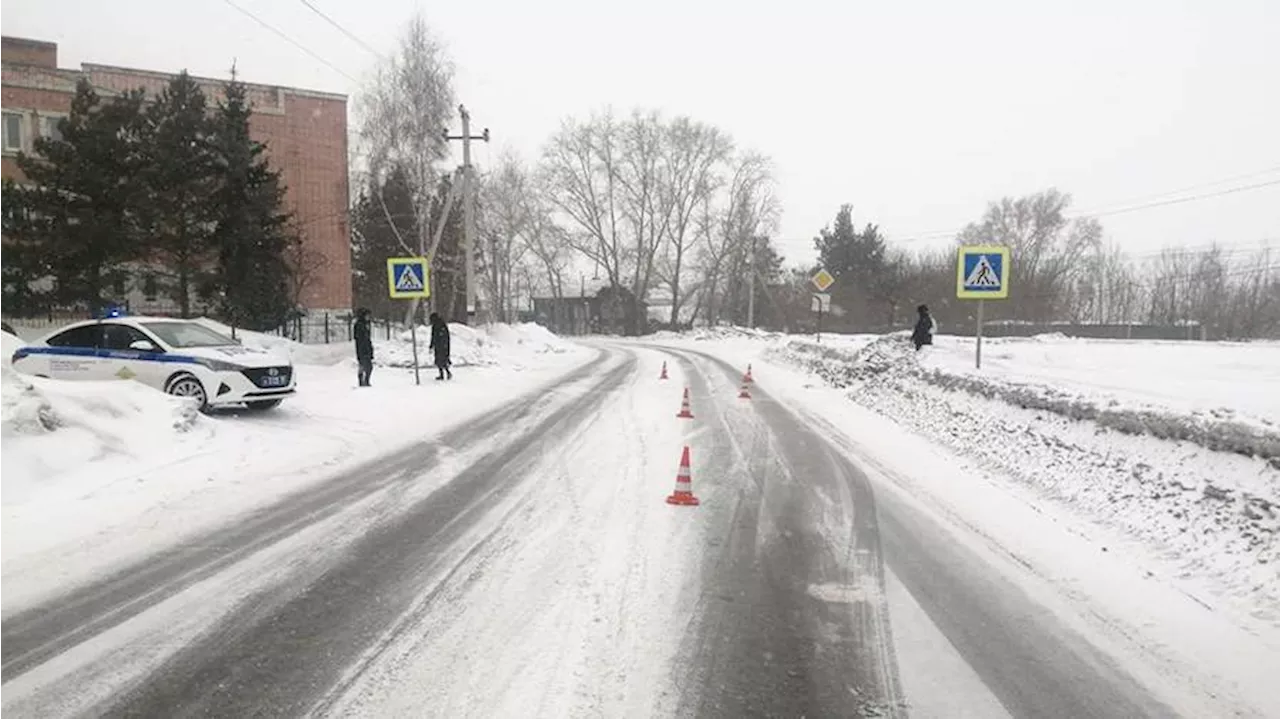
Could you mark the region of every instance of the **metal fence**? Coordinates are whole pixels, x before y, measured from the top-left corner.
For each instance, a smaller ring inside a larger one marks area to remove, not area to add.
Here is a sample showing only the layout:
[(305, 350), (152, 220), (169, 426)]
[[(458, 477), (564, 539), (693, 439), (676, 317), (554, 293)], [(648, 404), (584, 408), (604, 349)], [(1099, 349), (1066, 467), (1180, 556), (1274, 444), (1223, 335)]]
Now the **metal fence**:
[[(267, 333), (309, 344), (324, 344), (348, 342), (353, 340), (354, 315), (347, 312), (324, 312), (298, 317)], [(25, 341), (33, 341), (62, 327), (86, 319), (84, 314), (55, 314), (45, 316), (17, 318), (4, 317), (4, 323), (14, 330), (17, 336)], [(407, 329), (403, 324), (386, 318), (376, 318), (372, 319), (374, 339), (390, 339), (398, 332)]]
[[(350, 313), (334, 313), (324, 312), (294, 318), (270, 333), (296, 341), (309, 344), (326, 344), (353, 341), (354, 315)], [(407, 329), (402, 323), (394, 322), (386, 318), (372, 318), (373, 337), (390, 340), (395, 333)]]

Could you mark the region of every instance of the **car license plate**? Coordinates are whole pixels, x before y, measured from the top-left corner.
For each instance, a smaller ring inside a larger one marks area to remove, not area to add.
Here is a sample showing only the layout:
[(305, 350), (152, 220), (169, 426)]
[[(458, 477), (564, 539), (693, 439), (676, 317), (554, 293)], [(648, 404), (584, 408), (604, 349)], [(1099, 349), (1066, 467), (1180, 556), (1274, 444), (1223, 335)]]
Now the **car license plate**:
[(284, 386), (288, 385), (288, 377), (284, 376), (265, 376), (262, 381), (263, 386), (273, 387)]

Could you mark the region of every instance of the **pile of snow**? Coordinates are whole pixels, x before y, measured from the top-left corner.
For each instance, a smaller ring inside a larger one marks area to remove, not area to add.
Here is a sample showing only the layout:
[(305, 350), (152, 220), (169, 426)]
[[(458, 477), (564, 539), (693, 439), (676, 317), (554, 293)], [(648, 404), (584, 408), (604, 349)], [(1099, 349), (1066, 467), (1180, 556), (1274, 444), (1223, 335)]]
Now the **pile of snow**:
[[(2, 413), (0, 417), (0, 434), (4, 441), (3, 464), (5, 503), (10, 504), (31, 488), (28, 483), (37, 483), (94, 461), (117, 458), (134, 460), (148, 456), (182, 438), (206, 436), (211, 427), (192, 400), (169, 396), (134, 382), (69, 382), (26, 377), (6, 365), (3, 371)], [(23, 478), (27, 481), (15, 485), (10, 478)]]
[(716, 326), (714, 327), (699, 327), (687, 331), (677, 332), (666, 330), (647, 335), (644, 339), (661, 341), (676, 340), (717, 341), (741, 339), (764, 340), (776, 339), (782, 336), (778, 333), (760, 329), (735, 326)]
[[(476, 327), (450, 323), (450, 358), (454, 367), (505, 367), (521, 369), (542, 364), (547, 354), (562, 354), (570, 351), (571, 346), (540, 325), (528, 323), (510, 325), (498, 323)], [(413, 333), (406, 329), (390, 341), (374, 341), (374, 365), (401, 368), (413, 368)], [(418, 367), (434, 367), (434, 359), (428, 348), (431, 336), (431, 327), (421, 326), (416, 329)]]
[(228, 337), (233, 337), (245, 347), (274, 351), (289, 357), (294, 364), (322, 365), (333, 365), (349, 357), (354, 357), (354, 348), (352, 342), (341, 342), (326, 344), (305, 344), (287, 338), (249, 330), (239, 329), (233, 330), (230, 326), (209, 318), (200, 318), (196, 321)]
[[(1040, 493), (1164, 550), (1188, 576), (1206, 576), (1252, 606), (1280, 608), (1280, 445), (1273, 418), (1241, 421), (1237, 412), (1185, 412), (1165, 407), (1137, 405), (1127, 399), (941, 368), (928, 348), (919, 359), (905, 333), (885, 336), (853, 351), (802, 340), (782, 340), (767, 351), (772, 358), (810, 370), (832, 386), (845, 389), (849, 398), (886, 416), (992, 471), (1023, 483)], [(1165, 383), (1178, 383), (1179, 377), (1166, 366), (1147, 364), (1143, 370)]]

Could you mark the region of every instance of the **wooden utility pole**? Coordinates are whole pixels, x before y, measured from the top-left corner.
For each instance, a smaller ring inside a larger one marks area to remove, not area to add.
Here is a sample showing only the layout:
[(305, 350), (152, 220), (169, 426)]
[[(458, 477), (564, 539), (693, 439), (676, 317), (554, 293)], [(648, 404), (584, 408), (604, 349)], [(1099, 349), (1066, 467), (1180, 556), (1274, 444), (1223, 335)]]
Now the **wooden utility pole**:
[(470, 135), (470, 115), (464, 105), (459, 105), (458, 109), (461, 119), (462, 135), (449, 135), (447, 128), (444, 133), (445, 138), (450, 141), (462, 140), (463, 146), (463, 184), (465, 275), (468, 318), (474, 320), (479, 309), (477, 302), (477, 287), (475, 273), (475, 260), (477, 248), (475, 236), (475, 192), (474, 169), (471, 162), (471, 140), (482, 140), (487, 143), (490, 139), (489, 128), (484, 128), (482, 135)]

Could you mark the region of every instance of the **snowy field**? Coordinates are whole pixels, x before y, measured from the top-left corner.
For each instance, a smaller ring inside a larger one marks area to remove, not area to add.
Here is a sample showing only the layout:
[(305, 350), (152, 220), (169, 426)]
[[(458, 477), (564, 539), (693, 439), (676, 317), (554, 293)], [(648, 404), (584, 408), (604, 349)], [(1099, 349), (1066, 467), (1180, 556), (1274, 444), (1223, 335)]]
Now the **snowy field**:
[[(229, 520), (365, 460), (431, 436), (555, 379), (594, 356), (594, 351), (563, 342), (536, 325), (496, 326), (481, 331), (453, 325), (454, 381), (435, 382), (433, 369), (421, 369), (422, 385), (415, 387), (408, 336), (376, 342), (373, 387), (358, 389), (352, 344), (302, 345), (276, 337), (240, 332), (243, 344), (287, 351), (295, 363), (300, 392), (267, 413), (220, 412), (206, 417), (184, 401), (131, 382), (86, 383), (30, 378), (11, 370), (8, 360), (22, 340), (4, 335), (2, 493), (4, 610), (7, 614), (131, 560)], [(428, 328), (419, 328), (420, 366), (431, 363), (425, 348)]]

